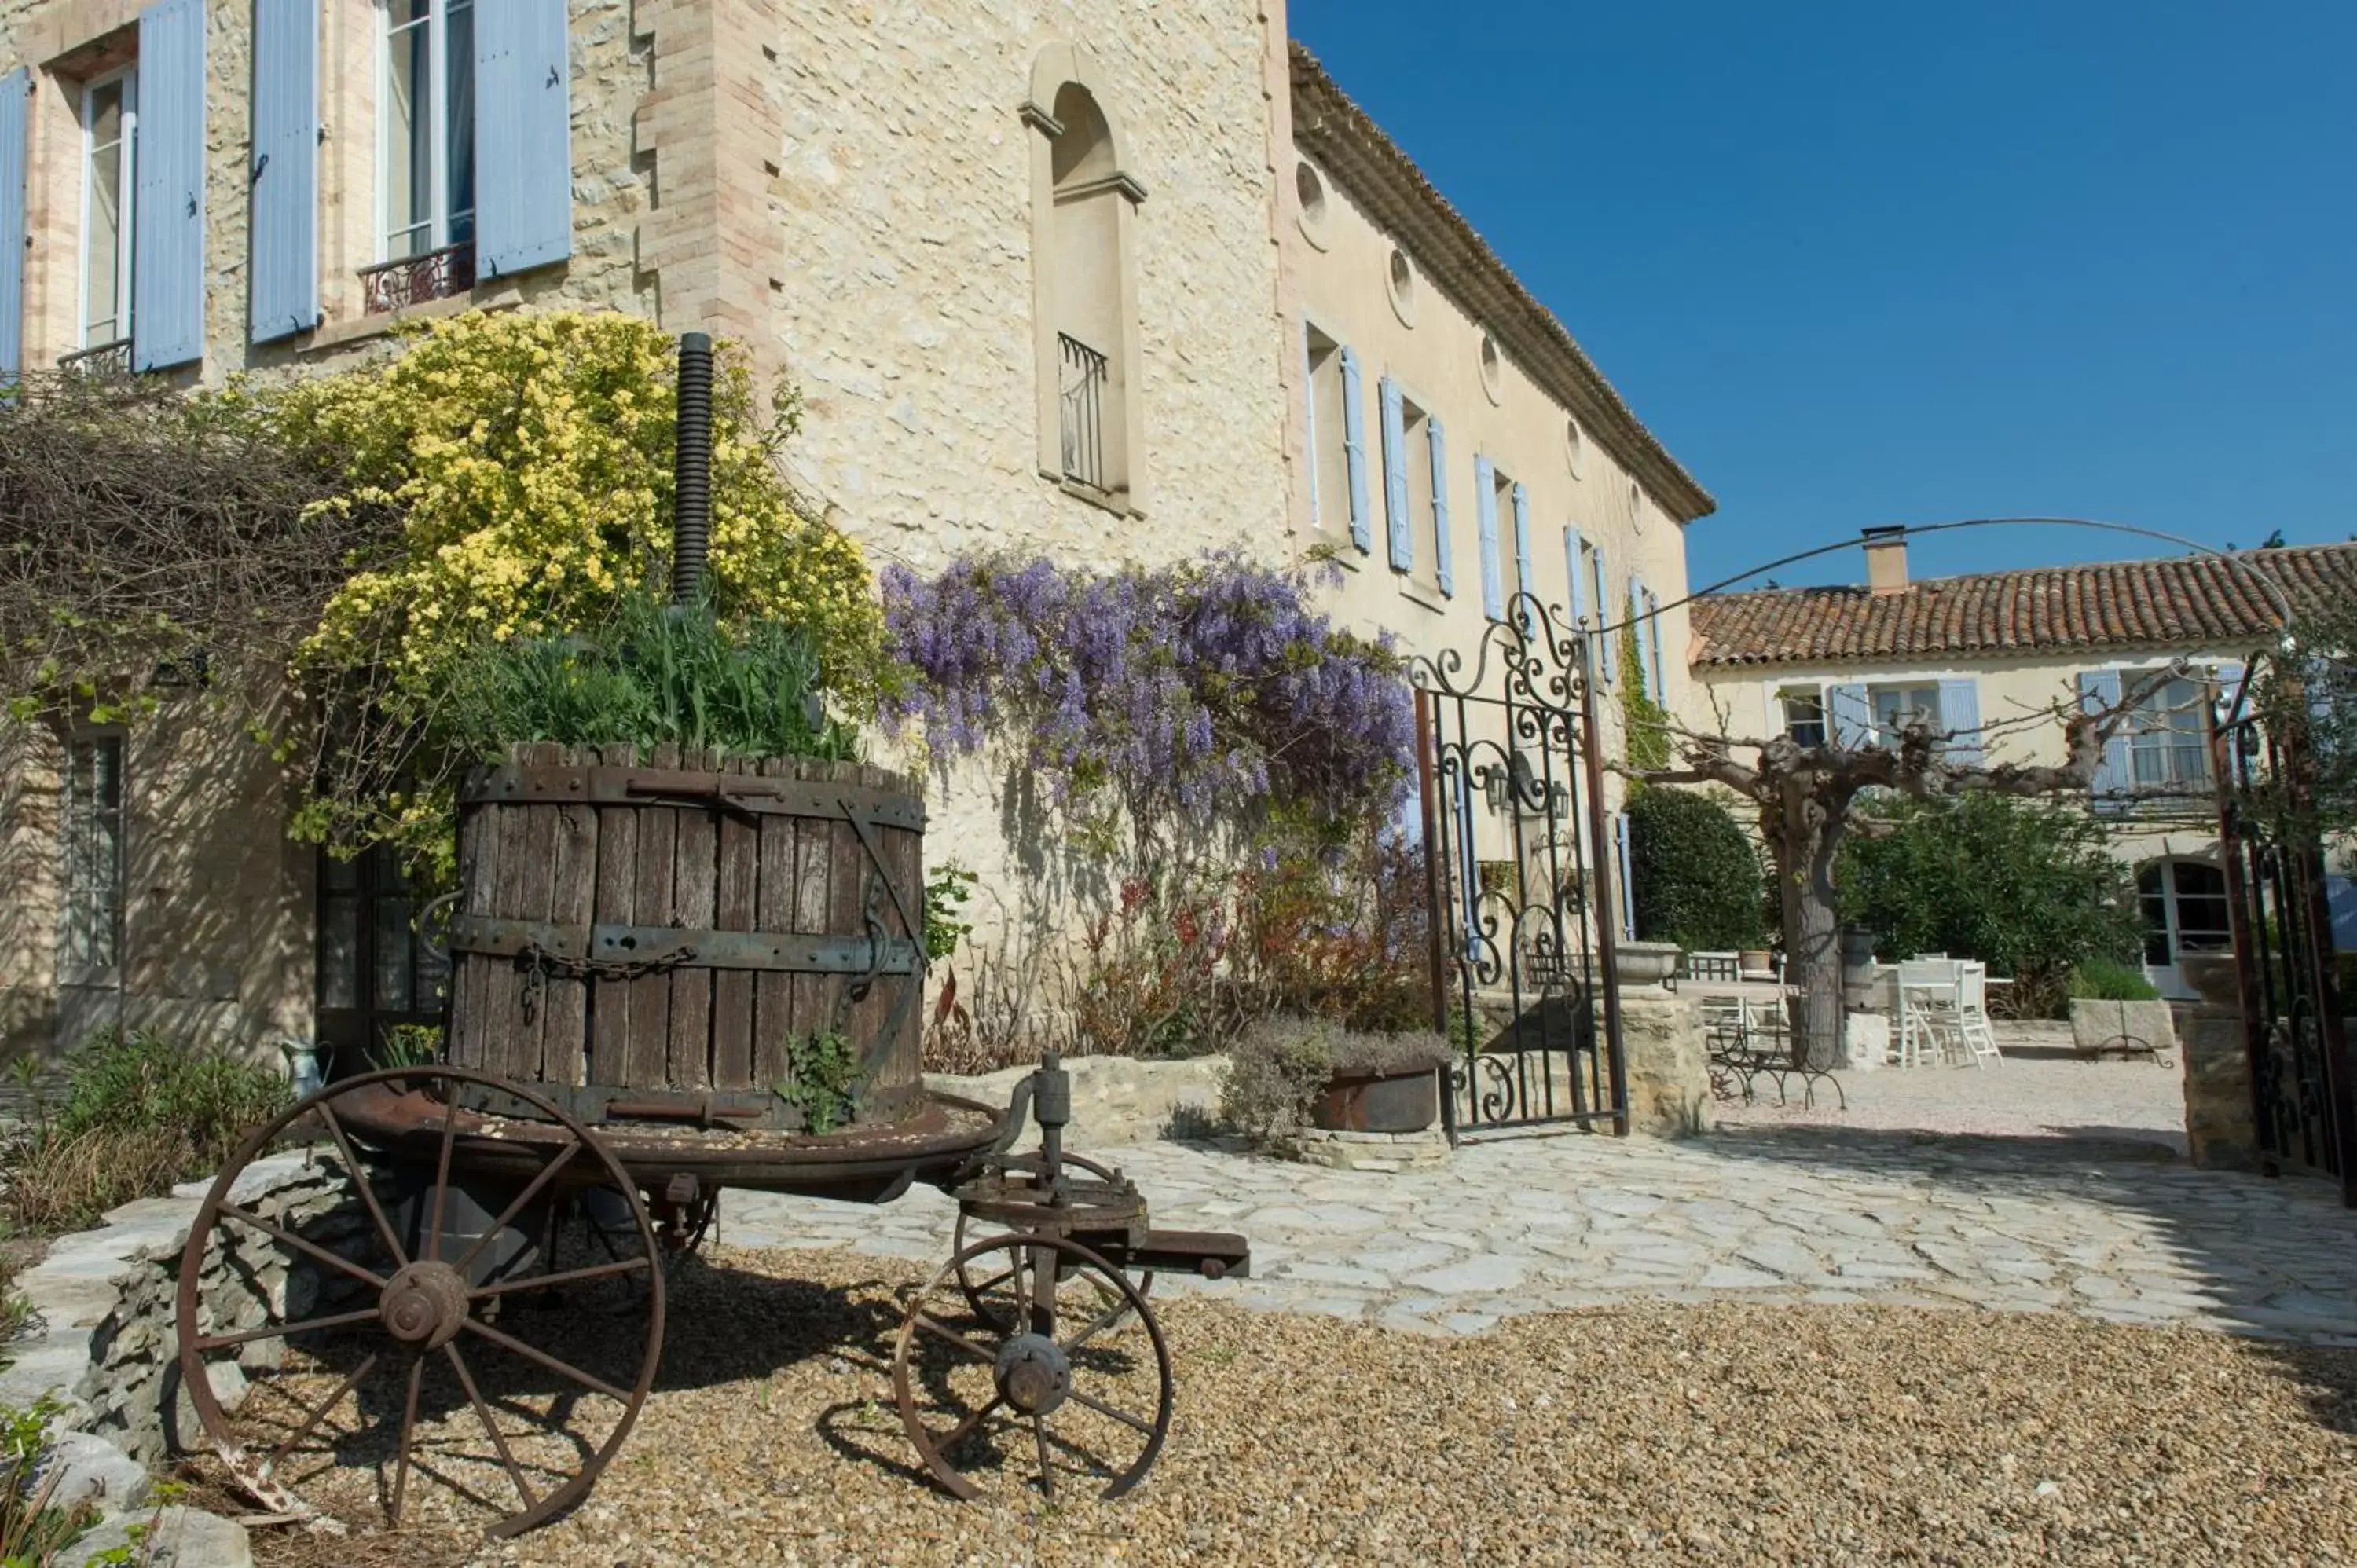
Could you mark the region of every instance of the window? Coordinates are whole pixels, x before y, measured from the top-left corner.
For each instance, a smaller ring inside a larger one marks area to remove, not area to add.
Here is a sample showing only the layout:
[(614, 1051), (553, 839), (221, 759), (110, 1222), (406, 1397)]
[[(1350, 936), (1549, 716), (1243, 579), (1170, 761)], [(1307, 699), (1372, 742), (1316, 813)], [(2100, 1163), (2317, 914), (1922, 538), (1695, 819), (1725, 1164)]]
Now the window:
[(2145, 962), (2155, 969), (2169, 968), (2186, 952), (2226, 951), (2233, 945), (2224, 877), (2219, 868), (2191, 861), (2175, 860), (2148, 862), (2137, 871), (2138, 903), (2146, 925)]
[(1311, 446), (1314, 522), (1321, 528), (1345, 526), (1350, 522), (1350, 485), (1343, 353), (1340, 345), (1313, 326), (1306, 328)]
[(1390, 252), (1386, 272), (1387, 293), (1394, 311), (1402, 325), (1413, 328), (1415, 323), (1416, 281), (1413, 265), (1404, 251), (1395, 246)]
[(1298, 220), (1303, 233), (1323, 250), (1328, 201), (1323, 181), (1311, 165), (1304, 161), (1297, 163), (1296, 191), (1299, 212)]
[(1502, 395), (1502, 364), (1501, 353), (1492, 337), (1485, 332), (1480, 338), (1478, 362), (1480, 381), (1486, 393), (1493, 403), (1501, 402)]
[(80, 289), (79, 348), (86, 350), (121, 342), (131, 336), (133, 234), (136, 119), (136, 71), (127, 69), (91, 81), (82, 88), (81, 109), (83, 167), (83, 209)]
[[(2210, 779), (2205, 706), (2208, 699), (2204, 685), (2191, 680), (2172, 680), (2142, 700), (2128, 721), (2131, 781), (2137, 791), (2207, 788)], [(2123, 676), (2123, 683), (2133, 683), (2136, 676)]]
[(447, 984), (448, 968), (417, 935), (414, 923), (419, 909), (394, 853), (379, 845), (353, 860), (342, 860), (320, 852), (317, 912), (317, 1026), (320, 1041), (335, 1057), (335, 1071), (363, 1070), (368, 1054), (389, 1025), (436, 1023)]
[[(1406, 471), (1406, 492), (1412, 540), (1431, 541), (1437, 538), (1436, 493), (1431, 415), (1412, 399), (1403, 397), (1402, 412), (1404, 456)], [(1439, 567), (1437, 549), (1417, 548), (1414, 553), (1413, 580), (1429, 586), (1437, 586)]]
[(1607, 564), (1600, 546), (1589, 545), (1584, 547), (1590, 565), (1598, 628), (1604, 633), (1597, 638), (1597, 662), (1603, 679), (1609, 682), (1615, 678), (1616, 662), (1620, 653), (1618, 628), (1607, 630), (1612, 621), (1607, 607), (1612, 603), (1607, 589), (1608, 575)]
[(1035, 271), (1042, 376), (1042, 470), (1081, 497), (1125, 513), (1137, 508), (1135, 460), (1143, 428), (1134, 391), (1140, 372), (1135, 326), (1130, 318), (1130, 212), (1144, 193), (1123, 170), (1120, 137), (1095, 91), (1066, 73), (1082, 69), (1069, 46), (1054, 46), (1034, 70), (1034, 99), (1025, 116), (1044, 139), (1035, 156)]
[(386, 33), (381, 102), (382, 261), (400, 261), (472, 242), (474, 228), (474, 56), (472, 0), (385, 0)]
[(69, 985), (115, 984), (119, 977), (121, 922), (124, 879), (122, 736), (105, 735), (77, 737), (69, 742), (62, 811), (63, 893), (58, 958), (59, 983)]
[(1782, 709), (1784, 733), (1798, 745), (1806, 747), (1822, 747), (1826, 744), (1827, 735), (1824, 703), (1822, 692), (1813, 689), (1791, 689), (1778, 693)]
[(1875, 728), (1873, 742), (1886, 747), (1897, 747), (1907, 726), (1920, 724), (1937, 733), (1941, 727), (1940, 693), (1937, 685), (1871, 687), (1868, 692), (1869, 710)]
[(1527, 521), (1516, 509), (1515, 482), (1502, 471), (1492, 470), (1496, 515), (1507, 521), (1505, 526), (1512, 530), (1512, 549), (1501, 552), (1501, 565), (1505, 606), (1512, 609), (1519, 596), (1525, 591), (1528, 570)]

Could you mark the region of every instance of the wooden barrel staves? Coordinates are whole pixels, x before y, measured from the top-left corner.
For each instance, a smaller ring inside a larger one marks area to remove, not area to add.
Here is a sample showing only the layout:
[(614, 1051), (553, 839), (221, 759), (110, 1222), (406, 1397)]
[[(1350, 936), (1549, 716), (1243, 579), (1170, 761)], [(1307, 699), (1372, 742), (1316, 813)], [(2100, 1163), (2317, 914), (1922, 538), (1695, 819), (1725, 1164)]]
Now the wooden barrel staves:
[[(752, 762), (657, 746), (643, 763), (631, 746), (590, 750), (538, 745), (514, 747), (505, 767), (475, 769), (463, 785), (459, 811), (459, 906), (450, 923), (449, 1061), (534, 1087), (587, 1121), (640, 1120), (814, 1132), (899, 1121), (920, 1107), (923, 805), (911, 780), (877, 768), (794, 759)], [(479, 1108), (522, 1116), (529, 1108), (490, 1097)]]

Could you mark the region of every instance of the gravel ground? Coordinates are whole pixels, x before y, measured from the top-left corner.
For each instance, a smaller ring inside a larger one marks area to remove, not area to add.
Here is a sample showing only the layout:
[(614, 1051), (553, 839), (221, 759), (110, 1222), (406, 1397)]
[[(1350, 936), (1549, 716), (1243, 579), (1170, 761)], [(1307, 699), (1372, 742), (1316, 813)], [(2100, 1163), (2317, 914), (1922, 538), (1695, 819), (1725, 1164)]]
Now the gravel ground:
[(919, 1479), (891, 1402), (888, 1364), (897, 1292), (923, 1277), (912, 1263), (845, 1253), (726, 1250), (680, 1273), (662, 1381), (627, 1449), (573, 1517), (521, 1541), (486, 1548), (452, 1536), (336, 1541), (257, 1530), (262, 1566), (483, 1565), (1253, 1563), (1453, 1564), (1514, 1563), (2307, 1563), (2357, 1562), (2357, 1354), (2039, 1316), (1892, 1308), (1647, 1305), (1528, 1317), (1448, 1344), (1323, 1317), (1250, 1312), (1204, 1297), (1170, 1302), (1160, 1315), (1178, 1368), (1178, 1426), (1148, 1483), (1121, 1505), (1084, 1496), (957, 1506)]
[(2143, 1059), (2087, 1060), (2072, 1050), (2068, 1024), (2009, 1023), (1996, 1026), (2004, 1060), (1985, 1068), (1939, 1066), (1835, 1074), (1848, 1100), (1846, 1112), (1829, 1094), (1813, 1106), (1777, 1104), (1773, 1082), (1761, 1077), (1755, 1103), (1722, 1102), (1715, 1108), (1718, 1122), (1732, 1126), (1802, 1124), (2038, 1138), (2077, 1138), (2155, 1143), (2186, 1153), (2182, 1074), (2174, 1051), (2166, 1069)]

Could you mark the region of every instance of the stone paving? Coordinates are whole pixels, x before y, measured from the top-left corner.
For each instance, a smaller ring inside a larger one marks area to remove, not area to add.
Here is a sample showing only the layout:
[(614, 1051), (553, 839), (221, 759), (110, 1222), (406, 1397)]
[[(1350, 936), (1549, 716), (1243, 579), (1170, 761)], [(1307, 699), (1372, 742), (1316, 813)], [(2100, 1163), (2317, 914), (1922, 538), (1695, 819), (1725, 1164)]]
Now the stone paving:
[[(2073, 1313), (2127, 1324), (2178, 1324), (2316, 1343), (2357, 1346), (2357, 1213), (2340, 1208), (2325, 1183), (2195, 1171), (2152, 1145), (1942, 1137), (1897, 1131), (1738, 1129), (1677, 1143), (1573, 1134), (1469, 1143), (1440, 1171), (1390, 1175), (1326, 1170), (1249, 1156), (1230, 1147), (1163, 1142), (1089, 1150), (1137, 1179), (1164, 1228), (1242, 1230), (1253, 1242), (1254, 1277), (1243, 1281), (1157, 1280), (1156, 1291), (1210, 1290), (1255, 1308), (1328, 1314), (1423, 1333), (1477, 1333), (1510, 1315), (1650, 1298), (1890, 1305)], [(884, 1209), (731, 1191), (721, 1205), (721, 1240), (731, 1246), (833, 1247), (919, 1260), (945, 1260), (955, 1208), (941, 1193), (920, 1187)]]

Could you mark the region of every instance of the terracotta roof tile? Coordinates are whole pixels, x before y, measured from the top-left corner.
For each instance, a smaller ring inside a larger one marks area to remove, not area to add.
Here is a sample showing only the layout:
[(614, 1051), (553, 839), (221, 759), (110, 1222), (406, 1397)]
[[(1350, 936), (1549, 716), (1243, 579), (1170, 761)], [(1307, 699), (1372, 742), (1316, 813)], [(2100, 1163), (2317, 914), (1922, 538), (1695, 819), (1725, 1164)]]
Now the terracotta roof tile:
[[(1877, 596), (1862, 586), (1766, 590), (1706, 596), (1691, 602), (1692, 664), (1697, 668), (1880, 661), (2048, 651), (2176, 648), (2263, 640), (2270, 637), (2277, 618), (2271, 597), (2240, 569), (2216, 555), (2200, 555), (1971, 575), (1915, 582), (1903, 593)], [(2298, 614), (2357, 600), (2357, 542), (2242, 552), (2234, 559), (2268, 575)]]

